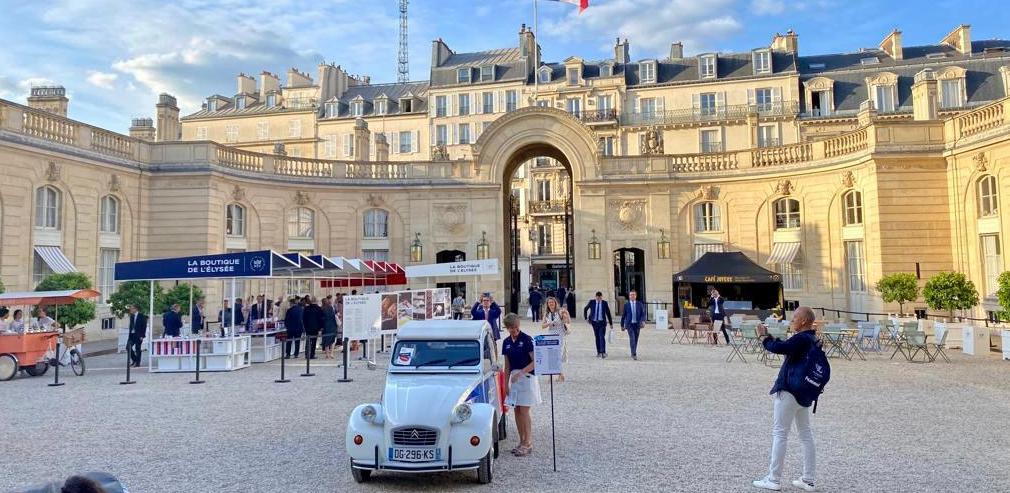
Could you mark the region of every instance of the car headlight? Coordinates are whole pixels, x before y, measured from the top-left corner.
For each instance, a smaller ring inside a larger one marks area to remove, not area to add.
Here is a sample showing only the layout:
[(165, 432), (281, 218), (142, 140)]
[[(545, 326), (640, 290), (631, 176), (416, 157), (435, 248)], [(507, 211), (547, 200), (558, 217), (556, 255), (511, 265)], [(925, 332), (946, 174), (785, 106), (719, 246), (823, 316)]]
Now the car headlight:
[(467, 403), (461, 403), (456, 405), (452, 413), (452, 423), (462, 423), (468, 420), (472, 415), (472, 410), (471, 406)]
[(367, 405), (361, 408), (360, 414), (362, 419), (367, 422), (373, 424), (381, 424), (383, 420), (380, 414), (378, 406), (373, 405)]

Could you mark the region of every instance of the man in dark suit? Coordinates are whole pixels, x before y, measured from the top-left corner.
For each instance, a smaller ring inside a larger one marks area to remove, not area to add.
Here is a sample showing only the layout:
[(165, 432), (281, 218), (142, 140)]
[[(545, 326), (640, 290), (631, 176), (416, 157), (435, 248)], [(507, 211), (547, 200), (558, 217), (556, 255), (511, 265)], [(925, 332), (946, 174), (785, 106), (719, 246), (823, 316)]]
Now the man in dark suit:
[(586, 320), (590, 322), (594, 332), (597, 354), (597, 358), (606, 358), (606, 335), (607, 325), (609, 324), (612, 330), (613, 325), (611, 312), (608, 303), (603, 298), (602, 292), (597, 291), (594, 300), (590, 301), (585, 307), (583, 311), (583, 315)]
[(204, 310), (205, 300), (201, 298), (202, 299), (197, 300), (192, 308), (191, 315), (191, 331), (193, 334), (197, 334), (202, 331), (204, 323)]
[(245, 319), (243, 301), (241, 297), (235, 299), (234, 304), (234, 310), (235, 324), (236, 330), (241, 327), (245, 327)]
[(531, 287), (529, 295), (529, 299), (532, 315), (532, 320), (535, 322), (539, 322), (541, 317), (541, 309), (543, 301), (543, 296), (539, 290), (535, 287)]
[(180, 337), (180, 330), (183, 324), (181, 315), (180, 314), (180, 305), (176, 302), (163, 315), (164, 337)]
[(303, 328), (307, 336), (306, 345), (306, 357), (309, 359), (315, 359), (316, 344), (318, 336), (324, 325), (324, 314), (323, 310), (317, 303), (315, 297), (305, 296), (306, 305), (303, 311)]
[(556, 291), (556, 297), (558, 302), (559, 308), (564, 308), (567, 298), (567, 292), (564, 286), (559, 286)]
[(294, 345), (294, 357), (297, 358), (300, 351), (300, 339), (304, 331), (303, 324), (303, 315), (304, 311), (299, 299), (293, 298), (290, 301), (290, 305), (285, 314), (284, 320), (287, 339), (285, 343), (285, 354), (284, 358), (291, 358), (292, 342)]
[(481, 297), (480, 302), (473, 307), (471, 311), (471, 316), (473, 320), (485, 320), (490, 324), (495, 340), (501, 340), (499, 320), (502, 314), (501, 308), (495, 303), (491, 299), (490, 293), (484, 293)]
[[(727, 330), (725, 324), (725, 312), (723, 308), (724, 301), (717, 289), (712, 289), (710, 293), (710, 298), (707, 305), (712, 322), (721, 321), (723, 322), (721, 329), (727, 344), (729, 343)], [(716, 335), (713, 343), (717, 343), (717, 337)]]
[(134, 304), (129, 306), (128, 311), (129, 328), (127, 349), (134, 367), (139, 367), (141, 362), (143, 340), (146, 336), (148, 317), (140, 312), (138, 306)]
[(637, 300), (637, 292), (633, 290), (629, 292), (629, 298), (624, 307), (621, 321), (622, 331), (627, 331), (629, 336), (631, 354), (633, 360), (637, 360), (637, 348), (640, 331), (646, 319), (646, 312), (644, 304)]

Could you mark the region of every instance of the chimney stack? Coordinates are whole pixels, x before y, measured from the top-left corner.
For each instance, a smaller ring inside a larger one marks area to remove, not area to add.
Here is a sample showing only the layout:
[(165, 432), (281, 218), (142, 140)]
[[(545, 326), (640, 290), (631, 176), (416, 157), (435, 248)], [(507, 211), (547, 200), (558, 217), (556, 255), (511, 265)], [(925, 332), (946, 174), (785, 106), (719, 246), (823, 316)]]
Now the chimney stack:
[(676, 42), (671, 44), (670, 53), (670, 60), (676, 60), (683, 58), (683, 42)]
[(615, 64), (626, 64), (630, 63), (630, 49), (629, 44), (626, 38), (622, 43), (619, 37), (615, 39)]
[(279, 78), (275, 75), (267, 71), (263, 71), (260, 75), (260, 101), (265, 102), (266, 100), (266, 95), (272, 91), (279, 91), (280, 85)]
[(915, 75), (912, 90), (913, 116), (914, 120), (936, 120), (938, 107), (938, 83), (933, 70), (929, 68), (926, 68)]
[(902, 35), (901, 31), (895, 29), (880, 43), (879, 48), (890, 56), (893, 60), (899, 60), (903, 59)]
[(777, 33), (773, 36), (771, 47), (772, 50), (786, 52), (796, 54), (798, 55), (798, 35), (791, 29), (784, 35)]
[(432, 42), (432, 56), (431, 63), (432, 67), (440, 67), (449, 57), (453, 53), (442, 39), (438, 38)]
[(59, 116), (66, 117), (68, 113), (68, 108), (69, 100), (66, 96), (66, 92), (64, 86), (33, 86), (30, 90), (30, 95), (27, 99), (28, 107), (40, 110), (55, 114)]
[(153, 142), (156, 138), (156, 131), (152, 118), (134, 118), (129, 131), (129, 135), (134, 138)]
[(254, 78), (243, 73), (237, 75), (237, 90), (236, 94), (248, 94), (253, 95), (257, 94), (256, 82)]
[(302, 87), (311, 86), (313, 83), (313, 79), (306, 74), (300, 72), (295, 68), (290, 68), (287, 73), (287, 87)]
[(946, 45), (953, 48), (963, 55), (970, 55), (972, 52), (970, 32), (970, 25), (962, 24), (956, 28), (941, 40), (940, 44)]
[(157, 126), (156, 131), (157, 141), (161, 142), (172, 141), (179, 141), (181, 134), (181, 127), (176, 98), (166, 93), (159, 94), (159, 101), (156, 107)]
[(319, 102), (322, 103), (337, 95), (339, 87), (336, 67), (332, 64), (320, 63), (318, 67)]

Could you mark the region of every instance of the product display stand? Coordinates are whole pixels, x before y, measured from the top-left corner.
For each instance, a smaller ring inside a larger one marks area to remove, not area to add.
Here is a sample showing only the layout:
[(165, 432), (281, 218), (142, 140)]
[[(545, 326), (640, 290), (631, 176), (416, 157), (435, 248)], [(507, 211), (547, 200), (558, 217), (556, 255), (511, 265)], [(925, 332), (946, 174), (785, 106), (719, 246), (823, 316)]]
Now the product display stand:
[(178, 338), (155, 339), (150, 342), (151, 352), (150, 357), (152, 361), (150, 372), (190, 372), (195, 370), (199, 358), (201, 371), (232, 371), (250, 366), (251, 336), (222, 337)]

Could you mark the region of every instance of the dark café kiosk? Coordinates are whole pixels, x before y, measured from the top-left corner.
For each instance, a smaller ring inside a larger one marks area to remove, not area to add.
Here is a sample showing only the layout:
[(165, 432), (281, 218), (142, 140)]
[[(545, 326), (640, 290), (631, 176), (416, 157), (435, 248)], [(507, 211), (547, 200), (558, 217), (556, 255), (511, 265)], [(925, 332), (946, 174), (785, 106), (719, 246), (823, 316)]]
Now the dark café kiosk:
[(741, 252), (707, 252), (687, 268), (673, 276), (673, 285), (677, 298), (674, 316), (686, 318), (691, 315), (699, 315), (706, 316), (710, 290), (715, 288), (725, 300), (723, 305), (727, 318), (734, 314), (753, 315), (763, 320), (772, 313), (782, 316), (783, 298), (781, 275), (758, 265)]

